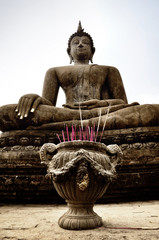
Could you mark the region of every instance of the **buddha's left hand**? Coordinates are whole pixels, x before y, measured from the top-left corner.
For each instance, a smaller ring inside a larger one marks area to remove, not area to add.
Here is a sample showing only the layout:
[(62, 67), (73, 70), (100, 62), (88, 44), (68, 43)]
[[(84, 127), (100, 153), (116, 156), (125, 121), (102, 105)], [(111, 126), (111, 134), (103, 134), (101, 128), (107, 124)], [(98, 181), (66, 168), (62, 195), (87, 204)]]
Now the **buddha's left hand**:
[(64, 104), (63, 106), (68, 108), (75, 109), (80, 109), (78, 108), (85, 109), (91, 109), (95, 108), (106, 107), (110, 105), (125, 104), (125, 102), (123, 100), (119, 99), (113, 99), (103, 100), (94, 99), (86, 101), (76, 103), (72, 105), (70, 104)]
[(86, 101), (79, 103), (75, 103), (74, 105), (79, 107), (80, 105), (81, 109), (91, 109), (95, 108), (104, 107), (110, 106), (109, 105), (108, 101), (104, 100), (93, 99), (91, 100)]

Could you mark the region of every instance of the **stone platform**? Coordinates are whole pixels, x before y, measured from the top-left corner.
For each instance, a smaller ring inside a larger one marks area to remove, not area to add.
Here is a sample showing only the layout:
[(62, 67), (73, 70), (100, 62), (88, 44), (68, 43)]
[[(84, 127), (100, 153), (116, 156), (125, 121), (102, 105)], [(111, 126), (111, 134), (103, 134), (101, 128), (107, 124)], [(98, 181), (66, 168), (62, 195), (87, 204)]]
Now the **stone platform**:
[[(59, 197), (46, 173), (46, 166), (40, 163), (39, 150), (44, 143), (48, 142), (59, 143), (55, 133), (62, 134), (59, 132), (55, 132), (48, 130), (43, 131), (29, 130), (24, 130), (22, 131), (13, 131), (2, 133), (0, 140), (0, 202), (17, 202), (64, 203), (64, 200)], [(114, 183), (112, 183), (106, 193), (97, 203), (101, 203), (149, 199), (159, 199), (159, 127), (143, 127), (141, 128), (134, 128), (115, 130), (109, 130), (104, 132), (102, 140), (106, 145), (113, 144), (118, 144), (121, 148), (123, 152), (123, 159), (121, 165), (118, 166), (117, 171), (118, 172), (117, 179)]]
[(83, 230), (77, 231), (65, 230), (59, 227), (57, 222), (59, 218), (66, 210), (66, 205), (30, 205), (0, 205), (0, 239), (3, 240), (70, 240), (77, 240), (155, 240), (159, 239), (159, 201), (150, 201), (148, 202), (135, 202), (115, 204), (95, 205), (94, 210), (103, 218), (103, 226), (92, 230)]

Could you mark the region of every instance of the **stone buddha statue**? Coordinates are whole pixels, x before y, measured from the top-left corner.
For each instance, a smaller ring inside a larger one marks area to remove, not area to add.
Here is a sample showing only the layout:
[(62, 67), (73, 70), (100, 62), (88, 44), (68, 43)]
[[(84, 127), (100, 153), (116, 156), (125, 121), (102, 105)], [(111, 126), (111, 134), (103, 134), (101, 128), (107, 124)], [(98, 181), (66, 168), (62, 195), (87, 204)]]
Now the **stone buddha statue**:
[[(137, 103), (128, 104), (124, 86), (119, 71), (115, 67), (93, 64), (92, 60), (95, 50), (93, 41), (91, 36), (83, 30), (80, 21), (77, 31), (69, 37), (67, 52), (70, 58), (70, 63), (74, 62), (74, 65), (57, 67), (49, 69), (46, 73), (43, 88), (42, 96), (35, 94), (27, 94), (21, 97), (18, 104), (13, 104), (0, 107), (0, 130), (3, 131), (33, 129), (45, 129), (60, 130), (64, 129), (66, 124), (70, 127), (74, 125), (80, 126), (81, 122), (80, 118), (82, 113), (82, 123), (85, 126), (93, 126), (99, 124), (99, 115), (101, 116), (99, 126), (101, 130), (107, 115), (107, 123), (104, 129), (118, 129), (148, 126), (159, 126), (159, 104), (151, 104), (140, 105)], [(63, 108), (56, 107), (57, 94), (60, 87), (64, 90), (66, 97), (66, 102), (63, 106)]]

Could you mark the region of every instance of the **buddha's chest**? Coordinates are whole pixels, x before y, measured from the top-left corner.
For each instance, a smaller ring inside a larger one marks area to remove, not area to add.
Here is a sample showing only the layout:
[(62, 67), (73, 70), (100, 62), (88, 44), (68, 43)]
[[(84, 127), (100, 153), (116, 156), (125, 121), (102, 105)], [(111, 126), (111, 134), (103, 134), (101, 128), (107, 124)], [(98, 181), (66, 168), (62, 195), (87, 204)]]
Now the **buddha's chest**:
[(60, 80), (59, 78), (60, 83), (66, 94), (66, 98), (70, 100), (67, 101), (73, 101), (75, 102), (88, 100), (94, 98), (100, 99), (101, 91), (101, 90), (106, 78), (106, 75), (101, 67), (97, 65), (86, 65), (82, 66), (76, 66), (71, 68), (71, 67), (67, 69), (60, 75)]
[(63, 89), (74, 88), (83, 88), (81, 89), (86, 90), (89, 88), (94, 87), (101, 88), (105, 81), (105, 74), (101, 67), (100, 67), (97, 65), (81, 65), (79, 66), (75, 66), (69, 67), (59, 75), (59, 80), (61, 85)]

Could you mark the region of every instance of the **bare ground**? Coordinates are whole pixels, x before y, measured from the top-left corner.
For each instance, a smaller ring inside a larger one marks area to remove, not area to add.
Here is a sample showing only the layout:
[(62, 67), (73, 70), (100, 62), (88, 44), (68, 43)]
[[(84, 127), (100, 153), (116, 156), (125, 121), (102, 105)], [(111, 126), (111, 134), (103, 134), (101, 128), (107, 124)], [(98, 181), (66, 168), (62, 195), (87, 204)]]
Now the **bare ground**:
[(0, 205), (0, 240), (71, 240), (119, 240), (154, 240), (159, 239), (159, 201), (150, 201), (148, 202), (137, 202), (99, 205), (95, 205), (94, 209), (96, 213), (102, 217), (103, 221), (103, 226), (92, 230), (87, 230), (73, 231), (61, 229), (58, 225), (58, 219), (67, 209), (66, 205)]

